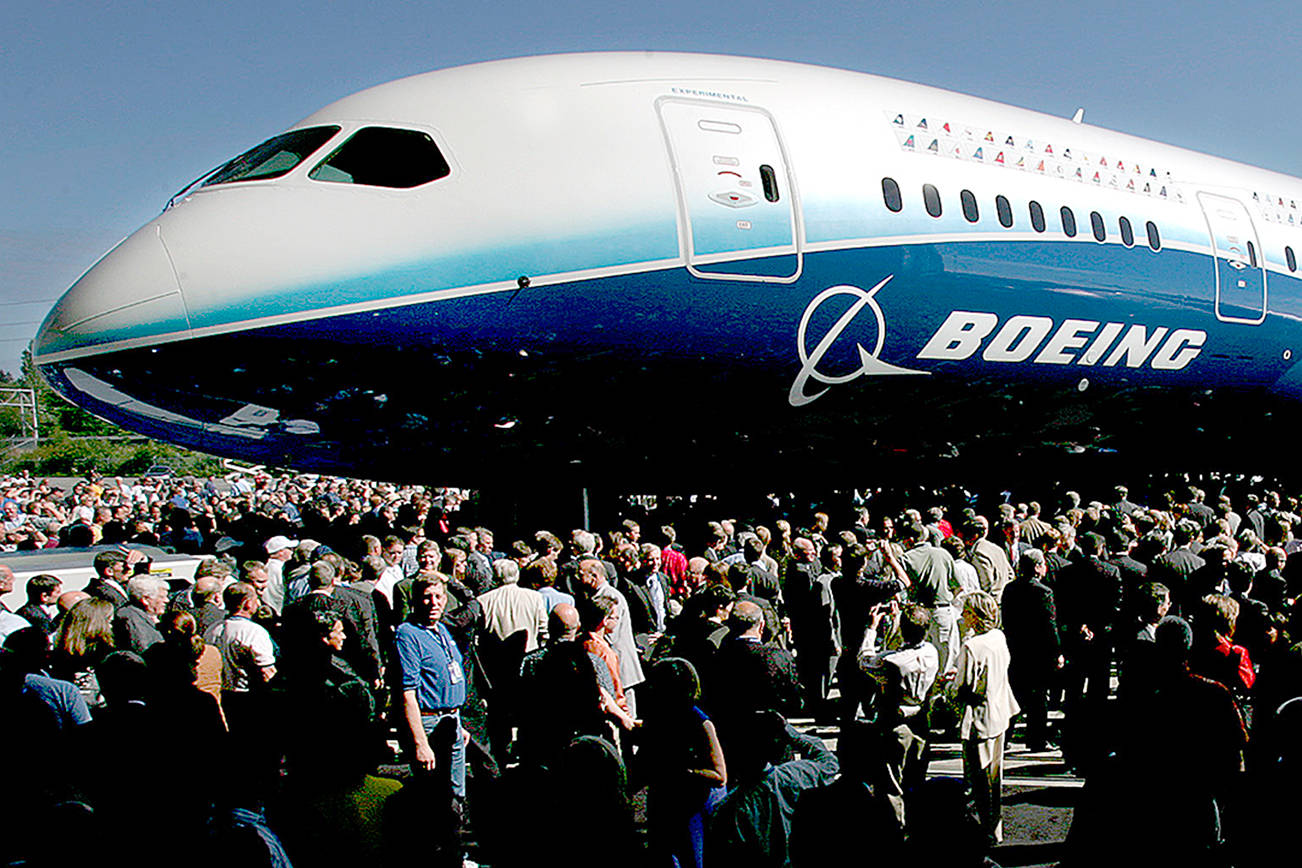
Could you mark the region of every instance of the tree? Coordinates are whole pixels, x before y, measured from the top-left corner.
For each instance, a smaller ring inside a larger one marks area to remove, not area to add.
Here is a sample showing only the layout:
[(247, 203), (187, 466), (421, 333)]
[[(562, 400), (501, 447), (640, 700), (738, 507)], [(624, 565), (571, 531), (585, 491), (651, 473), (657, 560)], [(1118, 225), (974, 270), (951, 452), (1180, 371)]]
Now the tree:
[(23, 351), (21, 365), (22, 385), (35, 391), (38, 409), (38, 418), (43, 436), (63, 430), (71, 435), (96, 436), (111, 436), (129, 433), (119, 427), (88, 412), (70, 403), (60, 395), (48, 384), (35, 365), (29, 347)]
[[(12, 458), (0, 464), (7, 471), (26, 469), (39, 474), (75, 475), (93, 469), (107, 475), (137, 475), (153, 464), (165, 463), (180, 474), (205, 476), (222, 473), (219, 459), (164, 443), (145, 440), (68, 402), (47, 383), (34, 364), (29, 348), (23, 352), (21, 375), (14, 385), (35, 390), (42, 444), (37, 449)], [(7, 417), (0, 410), (0, 436), (5, 436)]]

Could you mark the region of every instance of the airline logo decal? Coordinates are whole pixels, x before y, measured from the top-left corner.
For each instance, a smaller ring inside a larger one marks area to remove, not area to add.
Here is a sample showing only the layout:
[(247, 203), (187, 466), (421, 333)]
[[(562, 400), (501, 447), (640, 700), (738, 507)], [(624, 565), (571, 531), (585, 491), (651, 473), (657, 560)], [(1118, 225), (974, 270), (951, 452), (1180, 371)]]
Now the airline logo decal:
[(1253, 201), (1263, 219), (1270, 222), (1293, 225), (1298, 225), (1298, 213), (1297, 200), (1292, 198), (1286, 200), (1285, 197), (1259, 191), (1252, 194)]
[[(1202, 330), (1067, 318), (1059, 323), (1047, 316), (1015, 315), (1003, 321), (994, 312), (952, 311), (916, 355), (917, 360), (966, 361), (980, 352), (980, 359), (986, 363), (1066, 365), (1139, 368), (1146, 366), (1157, 371), (1180, 371), (1200, 355), (1208, 335)], [(796, 349), (801, 365), (787, 396), (791, 406), (799, 407), (810, 403), (829, 391), (827, 387), (849, 383), (863, 376), (906, 375), (927, 375), (931, 372), (905, 368), (880, 360), (886, 332), (884, 315), (874, 296), (893, 278), (892, 274), (868, 291), (852, 285), (837, 285), (820, 292), (806, 307), (797, 330)], [(876, 341), (871, 352), (857, 342), (859, 368), (835, 375), (818, 369), (833, 344), (866, 306), (876, 320)], [(855, 299), (810, 350), (807, 341), (811, 318), (824, 303), (841, 295)], [(808, 386), (811, 380), (825, 387), (811, 393)]]
[[(792, 384), (789, 394), (789, 403), (793, 406), (804, 406), (826, 393), (827, 387), (812, 394), (807, 393), (806, 386), (811, 379), (826, 386), (848, 383), (862, 376), (928, 374), (928, 372), (901, 368), (880, 360), (879, 356), (884, 345), (885, 335), (884, 315), (873, 297), (894, 277), (890, 275), (868, 291), (849, 285), (839, 285), (828, 288), (815, 297), (804, 311), (797, 332), (797, 353), (801, 363), (801, 369)], [(847, 373), (836, 375), (820, 372), (817, 366), (839, 336), (865, 307), (871, 310), (876, 320), (877, 336), (872, 353), (865, 349), (862, 344), (856, 344), (861, 367)], [(821, 305), (836, 296), (850, 296), (856, 299), (819, 341), (812, 351), (807, 350), (807, 331), (811, 318)]]
[(973, 125), (902, 113), (884, 112), (903, 151), (955, 158), (963, 161), (1033, 172), (1039, 175), (1084, 183), (1180, 202), (1184, 201), (1183, 188), (1177, 185), (1171, 171), (1122, 157), (1110, 159), (1106, 154), (1087, 152), (1017, 134)]

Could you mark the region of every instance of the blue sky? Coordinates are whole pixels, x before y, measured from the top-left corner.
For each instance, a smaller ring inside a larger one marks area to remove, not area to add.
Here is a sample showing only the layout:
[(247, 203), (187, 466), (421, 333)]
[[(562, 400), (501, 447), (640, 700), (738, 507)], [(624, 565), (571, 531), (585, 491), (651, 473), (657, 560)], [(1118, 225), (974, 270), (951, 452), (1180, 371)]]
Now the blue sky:
[(978, 0), (883, 2), (736, 0), (666, 0), (634, 6), (590, 1), (434, 3), (373, 1), (320, 4), (232, 0), (222, 3), (68, 2), (18, 3), (0, 5), (0, 166), (0, 369), (16, 371), (19, 355), (53, 300), (110, 246), (158, 213), (171, 194), (208, 169), (341, 96), (404, 75), (476, 61), (564, 51), (647, 49), (717, 52), (817, 63), (922, 82), (1063, 116), (1084, 105), (1087, 122), (1302, 176), (1302, 115), (1285, 97), (1298, 92), (1300, 13), (1295, 3), (1118, 2), (1099, 0), (1072, 3)]

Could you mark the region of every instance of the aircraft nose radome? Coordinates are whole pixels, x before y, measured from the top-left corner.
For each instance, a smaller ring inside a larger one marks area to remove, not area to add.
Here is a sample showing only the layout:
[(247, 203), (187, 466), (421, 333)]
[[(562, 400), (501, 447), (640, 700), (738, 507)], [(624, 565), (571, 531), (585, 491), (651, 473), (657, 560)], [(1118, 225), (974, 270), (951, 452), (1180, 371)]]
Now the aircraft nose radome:
[(78, 351), (108, 343), (134, 339), (138, 341), (188, 329), (189, 325), (180, 286), (165, 247), (160, 226), (150, 224), (128, 237), (89, 270), (60, 298), (44, 321), (33, 345), (38, 361), (49, 360), (52, 355), (67, 353), (74, 358)]

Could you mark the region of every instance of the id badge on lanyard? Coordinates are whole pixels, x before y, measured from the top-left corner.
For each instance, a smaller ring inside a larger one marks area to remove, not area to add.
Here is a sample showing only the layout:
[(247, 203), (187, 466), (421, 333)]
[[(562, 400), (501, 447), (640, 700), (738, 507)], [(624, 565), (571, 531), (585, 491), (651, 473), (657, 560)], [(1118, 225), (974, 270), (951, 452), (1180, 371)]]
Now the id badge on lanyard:
[(464, 673), (461, 664), (455, 659), (453, 648), (451, 644), (442, 634), (438, 634), (439, 641), (448, 661), (448, 668), (449, 682), (454, 685), (461, 683), (464, 679)]

